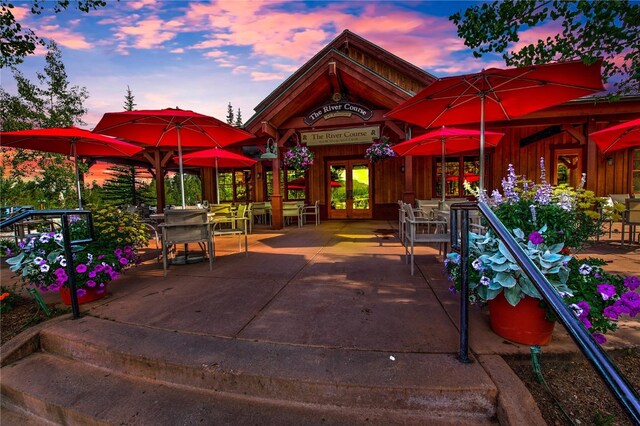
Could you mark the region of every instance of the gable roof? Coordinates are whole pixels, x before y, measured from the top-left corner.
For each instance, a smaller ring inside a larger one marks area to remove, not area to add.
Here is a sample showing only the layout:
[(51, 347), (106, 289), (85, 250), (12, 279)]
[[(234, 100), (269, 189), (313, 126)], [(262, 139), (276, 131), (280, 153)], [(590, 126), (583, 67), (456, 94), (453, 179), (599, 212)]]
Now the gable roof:
[(379, 108), (387, 110), (412, 96), (424, 87), (434, 81), (436, 77), (347, 30), (346, 30), (302, 66), (255, 107), (256, 112), (245, 124), (246, 129), (254, 133), (259, 132), (262, 122), (267, 121), (277, 126), (295, 115), (304, 115), (308, 110), (321, 103), (330, 100), (332, 94), (338, 92), (346, 94), (351, 102), (360, 102), (374, 109)]

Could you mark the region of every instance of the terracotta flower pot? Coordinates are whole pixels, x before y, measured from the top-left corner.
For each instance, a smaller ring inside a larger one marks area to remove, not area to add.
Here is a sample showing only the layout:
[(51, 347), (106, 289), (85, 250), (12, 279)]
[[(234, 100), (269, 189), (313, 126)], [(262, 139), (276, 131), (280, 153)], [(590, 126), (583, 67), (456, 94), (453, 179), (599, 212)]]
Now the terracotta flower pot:
[[(81, 304), (88, 303), (97, 300), (101, 299), (107, 295), (106, 286), (98, 288), (83, 287), (87, 292), (83, 295), (78, 297), (78, 303)], [(66, 305), (71, 305), (71, 293), (68, 287), (61, 287), (59, 291), (63, 302)]]
[(515, 307), (510, 305), (501, 292), (495, 299), (489, 301), (490, 319), (491, 327), (495, 333), (508, 340), (518, 343), (529, 345), (547, 345), (551, 339), (555, 323), (546, 319), (544, 309), (539, 306), (540, 300), (528, 296), (521, 300)]

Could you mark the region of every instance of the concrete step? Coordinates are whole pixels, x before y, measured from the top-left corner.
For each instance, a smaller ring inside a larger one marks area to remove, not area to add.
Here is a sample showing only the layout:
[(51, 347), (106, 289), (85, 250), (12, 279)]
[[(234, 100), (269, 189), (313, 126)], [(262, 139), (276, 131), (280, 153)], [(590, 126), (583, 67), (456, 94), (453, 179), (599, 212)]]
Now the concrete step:
[(42, 350), (2, 369), (2, 394), (16, 405), (54, 422), (90, 424), (111, 423), (168, 424), (200, 422), (219, 424), (337, 424), (355, 423), (398, 424), (488, 424), (495, 422), (497, 389), (478, 362), (462, 366), (452, 354), (392, 353), (290, 345), (204, 336), (123, 324), (86, 316), (81, 320), (60, 322), (40, 331), (40, 346)]

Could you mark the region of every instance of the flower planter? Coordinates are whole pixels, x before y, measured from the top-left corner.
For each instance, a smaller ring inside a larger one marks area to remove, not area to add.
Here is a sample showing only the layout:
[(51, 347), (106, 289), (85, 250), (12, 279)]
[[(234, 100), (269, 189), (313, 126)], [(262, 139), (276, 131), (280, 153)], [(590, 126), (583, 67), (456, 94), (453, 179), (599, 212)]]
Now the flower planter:
[(551, 339), (555, 323), (546, 319), (544, 309), (539, 306), (540, 300), (527, 296), (518, 303), (515, 307), (510, 305), (501, 292), (497, 297), (489, 301), (490, 319), (491, 327), (495, 333), (508, 340), (518, 343), (529, 345), (547, 345)]
[[(78, 303), (81, 304), (88, 303), (97, 300), (101, 299), (107, 295), (106, 287), (97, 288), (85, 287), (86, 292), (83, 296), (78, 296)], [(66, 305), (71, 305), (71, 293), (68, 287), (61, 287), (59, 291), (63, 302)]]

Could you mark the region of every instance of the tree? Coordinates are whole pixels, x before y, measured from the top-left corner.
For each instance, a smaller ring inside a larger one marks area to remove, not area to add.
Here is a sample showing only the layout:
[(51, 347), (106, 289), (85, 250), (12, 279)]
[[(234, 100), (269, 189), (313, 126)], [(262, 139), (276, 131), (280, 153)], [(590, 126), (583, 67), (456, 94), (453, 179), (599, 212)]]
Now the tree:
[(102, 197), (106, 205), (123, 206), (130, 205), (135, 206), (139, 205), (143, 202), (148, 203), (155, 200), (155, 195), (150, 197), (148, 190), (149, 185), (137, 178), (138, 174), (134, 166), (124, 166), (116, 165), (109, 168), (107, 174), (111, 177), (105, 181), (102, 190)]
[(241, 127), (243, 123), (242, 120), (242, 116), (240, 108), (238, 108), (234, 125), (236, 127)]
[(233, 125), (234, 121), (234, 114), (232, 105), (229, 101), (228, 106), (228, 110), (226, 120), (227, 120), (227, 124)]
[(127, 91), (125, 96), (125, 100), (124, 107), (125, 111), (130, 111), (134, 110), (136, 105), (137, 105), (134, 101), (134, 96), (129, 86), (127, 86)]
[[(60, 52), (56, 44), (52, 42), (48, 46), (48, 50), (45, 60), (46, 64), (43, 72), (37, 73), (38, 85), (28, 80), (17, 69), (12, 69), (17, 84), (18, 96), (11, 95), (0, 87), (0, 113), (3, 131), (20, 130), (35, 128), (64, 127), (76, 124), (84, 124), (81, 118), (86, 112), (83, 102), (88, 96), (85, 87), (70, 86)], [(24, 199), (22, 203), (37, 204), (41, 201), (49, 207), (66, 207), (75, 203), (76, 195), (75, 174), (72, 162), (65, 155), (27, 150), (11, 150), (11, 172), (14, 177), (35, 176), (33, 181), (39, 189), (30, 193), (25, 193), (24, 197), (38, 197), (32, 200)], [(81, 172), (86, 171), (87, 165), (80, 162)]]
[[(476, 5), (449, 17), (458, 27), (458, 35), (465, 40), (465, 44), (473, 49), (474, 56), (478, 57), (491, 52), (501, 53), (507, 66), (519, 66), (580, 59), (586, 63), (594, 63), (598, 58), (603, 57), (603, 80), (613, 82), (615, 96), (640, 93), (640, 4), (627, 1), (577, 1), (573, 0), (521, 1), (510, 0)], [(554, 23), (562, 27), (562, 31), (531, 44), (522, 47), (517, 51), (508, 51), (519, 41), (521, 32), (539, 26), (552, 27)]]
[[(14, 5), (7, 1), (0, 1), (0, 68), (16, 65), (22, 62), (26, 56), (34, 53), (37, 44), (45, 45), (44, 41), (39, 38), (31, 29), (24, 27), (18, 22), (17, 22), (13, 13)], [(31, 0), (31, 14), (40, 14), (46, 6), (52, 7), (55, 13), (61, 12), (67, 8), (70, 2), (66, 0), (49, 1), (45, 0)], [(107, 1), (99, 0), (79, 0), (74, 2), (79, 10), (88, 13), (90, 10), (105, 6)]]

